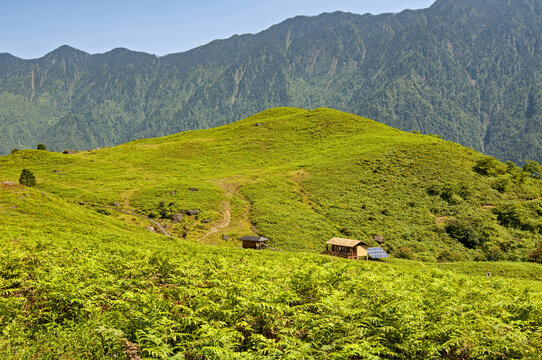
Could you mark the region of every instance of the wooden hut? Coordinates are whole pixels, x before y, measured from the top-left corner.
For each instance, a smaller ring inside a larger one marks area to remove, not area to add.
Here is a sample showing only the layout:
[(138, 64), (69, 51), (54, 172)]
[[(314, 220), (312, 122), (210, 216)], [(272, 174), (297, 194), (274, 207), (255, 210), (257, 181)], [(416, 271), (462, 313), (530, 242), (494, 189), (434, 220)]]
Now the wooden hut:
[(258, 249), (262, 249), (266, 247), (265, 242), (269, 240), (268, 239), (260, 236), (243, 236), (238, 240), (242, 241), (242, 248)]
[(359, 240), (351, 239), (337, 238), (333, 238), (326, 242), (326, 250), (322, 253), (341, 257), (351, 259), (357, 259), (364, 258), (368, 259), (367, 249), (369, 245), (363, 241)]

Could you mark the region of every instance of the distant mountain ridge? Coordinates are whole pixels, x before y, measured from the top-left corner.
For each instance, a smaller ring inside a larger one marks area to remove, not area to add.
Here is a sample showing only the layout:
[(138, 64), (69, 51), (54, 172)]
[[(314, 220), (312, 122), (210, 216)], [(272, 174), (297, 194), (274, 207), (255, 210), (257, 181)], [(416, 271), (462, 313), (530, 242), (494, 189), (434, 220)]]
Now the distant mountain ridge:
[(159, 136), (186, 130), (206, 128), (231, 122), (271, 107), (290, 106), (306, 108), (331, 107), (365, 116), (401, 129), (440, 134), (446, 139), (456, 141), (504, 160), (520, 161), (528, 158), (542, 161), (542, 33), (542, 0), (440, 0), (427, 9), (380, 15), (340, 13), (327, 13), (314, 17), (295, 17), (254, 35), (233, 36), (225, 40), (217, 40), (189, 51), (161, 57), (125, 49), (115, 49), (107, 53), (91, 55), (65, 45), (39, 59), (25, 60), (6, 54), (0, 54), (0, 151), (5, 154), (15, 147), (32, 148), (41, 141), (53, 149), (82, 149), (117, 144), (136, 138)]

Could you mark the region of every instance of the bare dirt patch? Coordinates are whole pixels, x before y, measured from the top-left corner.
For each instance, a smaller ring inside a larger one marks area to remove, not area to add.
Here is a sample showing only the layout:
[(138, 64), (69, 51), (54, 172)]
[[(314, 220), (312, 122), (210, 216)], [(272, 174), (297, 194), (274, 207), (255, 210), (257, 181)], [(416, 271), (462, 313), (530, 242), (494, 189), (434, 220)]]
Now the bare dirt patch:
[(436, 217), (435, 220), (437, 224), (442, 224), (446, 221), (447, 217), (445, 216), (438, 216), (440, 217)]
[(298, 170), (293, 173), (293, 174), (291, 178), (292, 182), (293, 180), (295, 184), (295, 191), (299, 193), (302, 197), (303, 202), (307, 207), (311, 207), (310, 203), (309, 196), (301, 184), (302, 182), (311, 176), (307, 171), (303, 170)]
[(221, 220), (210, 228), (204, 236), (197, 240), (199, 241), (203, 240), (209, 236), (218, 232), (229, 226), (231, 222), (231, 207), (230, 202), (229, 200), (225, 200), (222, 204), (223, 208), (223, 216)]

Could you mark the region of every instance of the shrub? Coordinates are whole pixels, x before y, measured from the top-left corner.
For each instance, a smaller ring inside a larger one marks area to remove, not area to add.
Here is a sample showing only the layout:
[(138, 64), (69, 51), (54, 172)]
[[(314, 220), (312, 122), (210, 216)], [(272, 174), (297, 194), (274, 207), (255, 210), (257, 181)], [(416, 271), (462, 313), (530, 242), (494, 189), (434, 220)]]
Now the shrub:
[(18, 148), (14, 148), (11, 150), (11, 154), (13, 154), (19, 151), (19, 149)]
[(427, 190), (427, 193), (432, 196), (436, 196), (440, 194), (441, 192), (441, 185), (437, 184), (433, 184), (429, 186)]
[(515, 172), (517, 168), (516, 164), (514, 162), (510, 161), (506, 161), (505, 164), (507, 166), (506, 171), (507, 173), (511, 174)]
[(500, 177), (491, 184), (491, 187), (496, 190), (502, 193), (506, 192), (510, 183), (510, 182), (509, 178), (504, 177)]
[(447, 182), (442, 186), (440, 195), (442, 199), (453, 205), (467, 199), (471, 195), (471, 191), (468, 185), (464, 183), (457, 183)]
[(110, 215), (111, 213), (111, 211), (107, 209), (101, 208), (99, 208), (95, 210), (97, 211), (97, 212), (104, 215)]
[(531, 160), (525, 160), (525, 163), (523, 167), (523, 170), (528, 173), (532, 176), (538, 178), (542, 175), (542, 167), (537, 161)]
[(487, 261), (488, 260), (486, 255), (482, 253), (478, 253), (474, 256), (473, 260), (479, 262)]
[(492, 211), (497, 215), (497, 219), (501, 225), (510, 227), (520, 227), (526, 216), (524, 209), (520, 206), (516, 204), (510, 203), (512, 204), (504, 204), (499, 206)]
[(464, 261), (464, 260), (463, 256), (457, 253), (451, 251), (447, 249), (443, 249), (437, 256), (437, 261), (440, 262), (453, 262)]
[(47, 150), (45, 144), (41, 143), (40, 142), (37, 146), (37, 150)]
[(168, 208), (166, 205), (166, 202), (163, 200), (161, 200), (159, 204), (158, 211), (162, 219), (163, 218), (167, 218)]
[(542, 229), (542, 223), (539, 219), (540, 214), (540, 210), (537, 203), (534, 203), (527, 208), (519, 204), (512, 203), (508, 204), (503, 204), (492, 210), (497, 215), (497, 219), (501, 225), (523, 230), (534, 232), (540, 232)]
[(534, 250), (528, 253), (528, 261), (539, 263), (542, 263), (542, 243), (540, 243), (537, 249)]
[(28, 169), (23, 169), (20, 176), (19, 181), (20, 184), (31, 187), (36, 185), (36, 179), (33, 173)]
[(458, 241), (467, 248), (471, 249), (481, 244), (481, 242), (473, 227), (469, 224), (453, 220), (446, 225), (445, 229), (448, 235), (452, 238)]
[(504, 252), (500, 247), (496, 245), (492, 245), (485, 250), (485, 253), (488, 261), (498, 261), (503, 260), (506, 258), (506, 254)]
[(416, 258), (413, 251), (409, 248), (405, 246), (401, 246), (395, 253), (395, 257), (403, 259), (415, 260)]
[(179, 211), (178, 207), (177, 207), (175, 202), (166, 203), (166, 201), (162, 200), (159, 203), (157, 211), (159, 215), (160, 218), (165, 219), (171, 219), (174, 214)]
[(490, 156), (486, 156), (477, 160), (473, 168), (474, 171), (482, 175), (487, 176), (495, 176), (504, 173), (505, 169), (503, 164), (496, 159)]

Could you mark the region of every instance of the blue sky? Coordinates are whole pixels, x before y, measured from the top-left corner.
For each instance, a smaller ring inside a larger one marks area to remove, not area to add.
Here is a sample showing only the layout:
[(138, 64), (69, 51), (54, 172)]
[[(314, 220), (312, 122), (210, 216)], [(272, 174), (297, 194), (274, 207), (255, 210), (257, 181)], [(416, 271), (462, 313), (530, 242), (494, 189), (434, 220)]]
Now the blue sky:
[(235, 34), (256, 33), (295, 15), (312, 15), (339, 10), (362, 14), (367, 13), (399, 12), (404, 9), (416, 9), (429, 7), (434, 0), (276, 0), (271, 1), (223, 0), (176, 1), (170, 0), (98, 0), (90, 1), (68, 0), (0, 0), (0, 52), (7, 52), (23, 58), (33, 58), (40, 57), (60, 46), (66, 44), (90, 53), (103, 53), (119, 46), (160, 55), (187, 50), (219, 38), (227, 38)]

